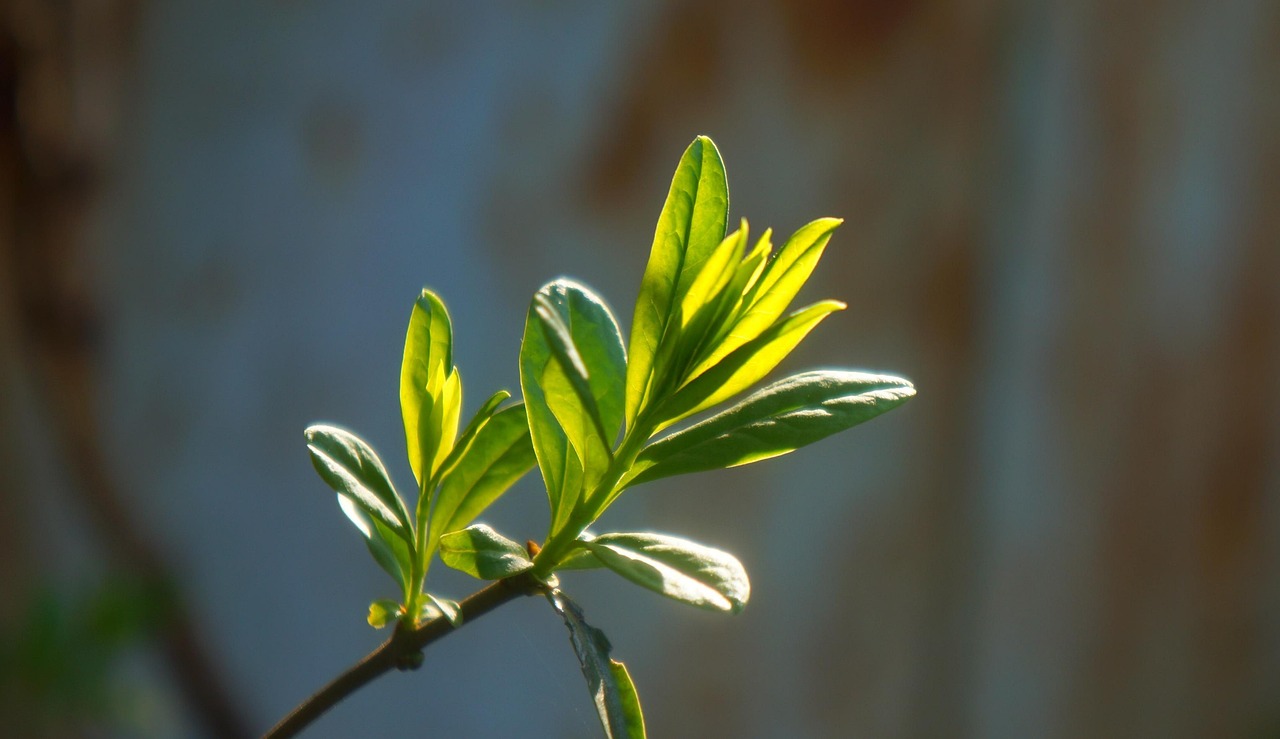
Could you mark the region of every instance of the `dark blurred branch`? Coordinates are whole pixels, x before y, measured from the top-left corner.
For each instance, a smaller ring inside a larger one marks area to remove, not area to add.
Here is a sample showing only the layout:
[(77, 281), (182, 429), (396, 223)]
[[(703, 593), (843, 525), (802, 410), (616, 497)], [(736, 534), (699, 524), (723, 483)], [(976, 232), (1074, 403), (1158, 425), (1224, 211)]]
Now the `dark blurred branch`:
[(415, 629), (396, 628), (390, 639), (302, 703), (264, 735), (262, 739), (282, 739), (295, 736), (330, 708), (371, 681), (394, 668), (415, 669), (421, 664), (421, 653), (424, 648), (477, 618), (512, 600), (543, 591), (544, 586), (527, 573), (494, 582), (460, 602), (462, 621), (456, 628), (444, 617), (438, 617)]
[(28, 366), (43, 391), (53, 432), (72, 465), (76, 490), (114, 567), (168, 594), (166, 612), (158, 636), (180, 691), (200, 721), (217, 737), (248, 737), (249, 729), (207, 650), (163, 555), (133, 518), (115, 482), (99, 441), (103, 434), (95, 403), (98, 393), (96, 366), (100, 322), (85, 267), (84, 222), (97, 191), (98, 174), (109, 164), (114, 110), (86, 105), (76, 98), (77, 91), (92, 88), (102, 102), (101, 82), (124, 79), (132, 29), (136, 26), (136, 4), (126, 1), (96, 3), (19, 0), (0, 12), (0, 258), (5, 261), (4, 309), (16, 317), (17, 335), (6, 349)]

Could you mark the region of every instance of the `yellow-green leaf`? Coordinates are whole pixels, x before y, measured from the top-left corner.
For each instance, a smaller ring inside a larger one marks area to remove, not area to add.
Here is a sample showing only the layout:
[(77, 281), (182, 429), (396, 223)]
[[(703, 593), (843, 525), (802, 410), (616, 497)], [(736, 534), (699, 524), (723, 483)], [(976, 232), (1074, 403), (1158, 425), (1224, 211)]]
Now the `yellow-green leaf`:
[[(407, 454), (415, 477), (421, 487), (431, 474), (429, 467), (441, 445), (438, 424), (424, 423), (423, 414), (431, 415), (433, 402), (438, 399), (446, 377), (453, 371), (451, 323), (443, 302), (432, 292), (424, 289), (414, 305), (406, 335), (400, 379), (400, 400), (406, 439)], [(448, 416), (442, 408), (440, 418)]]
[(663, 428), (693, 414), (731, 398), (756, 383), (776, 367), (822, 319), (831, 313), (846, 308), (842, 302), (827, 300), (799, 310), (771, 326), (760, 335), (729, 354), (713, 367), (691, 380), (663, 403), (656, 412), (658, 428)]
[(663, 342), (678, 340), (679, 325), (671, 325), (680, 303), (712, 251), (723, 241), (727, 226), (728, 190), (724, 167), (714, 143), (706, 136), (699, 136), (689, 146), (680, 160), (657, 225), (648, 263), (642, 281), (633, 319), (628, 350), (625, 414), (628, 427), (633, 425), (655, 374), (655, 359)]
[(727, 320), (724, 330), (706, 358), (693, 369), (691, 376), (696, 376), (713, 366), (735, 349), (757, 337), (783, 314), (811, 275), (834, 232), (842, 223), (840, 219), (822, 218), (805, 225), (794, 234), (768, 263), (732, 316)]

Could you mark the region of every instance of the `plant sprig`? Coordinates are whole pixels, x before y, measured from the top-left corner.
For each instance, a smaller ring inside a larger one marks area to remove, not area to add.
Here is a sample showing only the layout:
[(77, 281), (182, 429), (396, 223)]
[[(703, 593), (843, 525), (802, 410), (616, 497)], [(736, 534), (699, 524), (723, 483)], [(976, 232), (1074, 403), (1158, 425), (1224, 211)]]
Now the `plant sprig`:
[[(751, 590), (746, 571), (732, 554), (668, 534), (589, 531), (624, 490), (661, 477), (739, 466), (779, 456), (885, 413), (914, 396), (912, 383), (893, 376), (841, 370), (819, 370), (793, 375), (751, 392), (824, 318), (846, 306), (830, 299), (792, 310), (790, 306), (813, 272), (840, 220), (825, 218), (806, 224), (774, 251), (768, 229), (752, 245), (746, 220), (728, 234), (728, 188), (721, 156), (710, 138), (697, 136), (681, 158), (660, 216), (626, 342), (607, 303), (584, 285), (562, 278), (537, 290), (528, 309), (519, 359), (521, 402), (502, 390), (489, 397), (460, 433), (463, 382), (453, 362), (453, 328), (441, 298), (425, 289), (413, 306), (404, 348), (400, 392), (408, 461), (419, 490), (412, 516), (374, 449), (347, 430), (327, 425), (310, 426), (305, 433), (314, 465), (368, 545), (369, 552), (400, 588), (401, 600), (374, 600), (367, 619), (375, 628), (397, 622), (396, 635), (381, 649), (398, 652), (397, 663), (415, 664), (402, 647), (427, 643), (417, 636), (443, 621), (460, 627), (469, 608), (423, 588), (433, 558), (480, 579), (522, 583), (512, 593), (544, 592), (566, 623), (608, 737), (643, 737), (644, 731), (637, 693), (623, 664), (611, 659), (607, 640), (558, 587), (558, 571), (603, 567), (666, 597), (705, 609), (734, 613), (745, 607)], [(551, 521), (543, 544), (523, 546), (474, 519), (536, 465), (547, 493)], [(730, 403), (729, 407), (672, 433), (671, 426)]]

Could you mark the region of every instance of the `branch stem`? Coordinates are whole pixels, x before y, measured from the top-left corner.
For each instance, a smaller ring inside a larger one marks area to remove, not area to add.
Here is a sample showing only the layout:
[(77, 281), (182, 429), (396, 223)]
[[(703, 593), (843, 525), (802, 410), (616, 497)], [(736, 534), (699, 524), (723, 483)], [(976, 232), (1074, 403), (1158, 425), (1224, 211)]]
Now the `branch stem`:
[(296, 736), (331, 707), (384, 673), (396, 668), (415, 669), (420, 664), (421, 650), (477, 618), (512, 600), (544, 591), (547, 587), (527, 572), (505, 579), (496, 581), (468, 597), (460, 603), (462, 622), (456, 628), (443, 616), (434, 619), (415, 629), (397, 626), (391, 637), (376, 649), (304, 701), (265, 734), (262, 739), (283, 739)]

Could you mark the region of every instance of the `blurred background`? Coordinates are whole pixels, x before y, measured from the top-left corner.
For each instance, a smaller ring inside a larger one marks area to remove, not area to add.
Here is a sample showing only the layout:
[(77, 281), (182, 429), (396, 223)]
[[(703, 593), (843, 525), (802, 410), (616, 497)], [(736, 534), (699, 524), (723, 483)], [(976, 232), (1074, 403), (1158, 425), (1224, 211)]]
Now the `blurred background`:
[[(668, 531), (738, 553), (753, 577), (752, 605), (732, 619), (665, 602), (606, 573), (563, 578), (636, 679), (653, 737), (1280, 737), (1280, 5), (1265, 0), (1054, 3), (782, 0), (754, 3), (482, 3), (129, 0), (7, 0), (0, 11), (0, 723), (16, 736), (230, 737), (255, 735), (383, 639), (363, 622), (369, 600), (395, 595), (309, 464), (301, 430), (315, 420), (339, 421), (372, 441), (407, 486), (396, 385), (404, 330), (417, 290), (430, 285), (449, 303), (469, 414), (496, 387), (518, 390), (516, 358), (527, 300), (542, 283), (566, 273), (596, 288), (627, 326), (659, 210), (680, 152), (700, 132), (716, 139), (730, 172), (731, 215), (784, 236), (818, 215), (846, 218), (804, 298), (848, 301), (782, 369), (842, 365), (904, 374), (921, 390), (905, 408), (780, 461), (662, 482), (624, 495), (603, 526)], [(386, 676), (325, 716), (309, 736), (595, 737), (600, 731), (562, 624), (543, 601), (525, 599), (430, 648), (421, 672)], [(531, 474), (485, 517), (514, 538), (542, 538), (546, 497)], [(461, 598), (476, 583), (438, 566), (432, 588)]]

